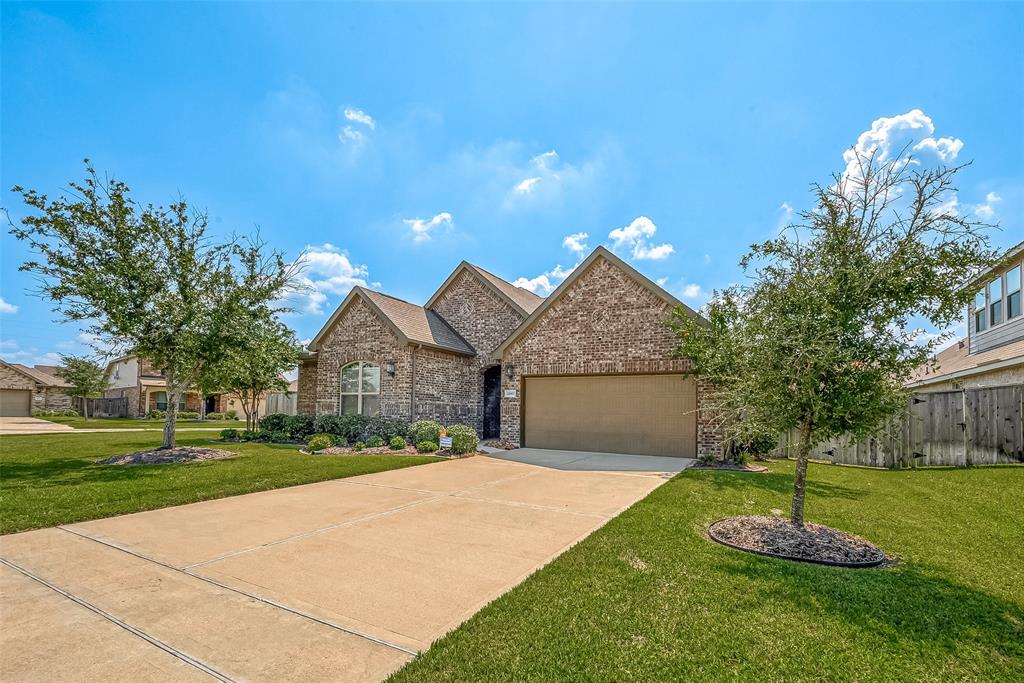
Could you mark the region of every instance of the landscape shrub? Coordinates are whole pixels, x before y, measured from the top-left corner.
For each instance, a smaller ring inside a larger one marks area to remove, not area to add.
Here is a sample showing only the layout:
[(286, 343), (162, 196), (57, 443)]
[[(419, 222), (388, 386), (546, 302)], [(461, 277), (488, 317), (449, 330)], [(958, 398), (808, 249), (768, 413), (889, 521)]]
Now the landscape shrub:
[(66, 409), (62, 411), (61, 410), (61, 414), (66, 417), (79, 417), (80, 415), (78, 411), (74, 409)]
[(239, 435), (239, 439), (243, 441), (252, 441), (257, 439), (258, 435), (257, 431), (249, 430), (242, 430)]
[(210, 412), (206, 414), (205, 419), (210, 420), (221, 420), (225, 419), (224, 413), (218, 412)]
[(284, 429), (293, 439), (301, 441), (316, 433), (314, 427), (315, 417), (310, 415), (289, 415), (286, 420)]
[(147, 418), (154, 419), (166, 419), (166, 411), (153, 409), (155, 410), (150, 410), (147, 414)]
[(273, 431), (264, 429), (258, 432), (255, 440), (272, 443), (288, 443), (292, 441), (288, 433), (280, 430)]
[(363, 425), (366, 418), (360, 415), (322, 415), (315, 418), (313, 426), (314, 431), (318, 433), (329, 433), (342, 438), (349, 442), (361, 439)]
[(436, 421), (430, 420), (418, 420), (409, 424), (409, 429), (408, 433), (412, 442), (418, 444), (423, 441), (430, 442), (438, 442), (442, 425)]
[(438, 443), (436, 442), (424, 440), (417, 442), (415, 446), (416, 450), (420, 453), (432, 453), (438, 451)]
[(387, 440), (394, 436), (407, 434), (409, 425), (405, 420), (380, 416), (374, 416), (370, 417), (362, 416), (357, 416), (363, 418), (363, 426), (361, 432), (358, 436), (365, 440), (374, 437), (378, 437), (383, 440)]
[(478, 438), (474, 429), (468, 425), (457, 424), (446, 427), (447, 436), (452, 437), (451, 453), (457, 455), (474, 452), (476, 452), (478, 445)]
[(259, 426), (261, 430), (270, 431), (287, 431), (287, 426), (289, 415), (282, 413), (275, 413), (264, 416), (259, 422)]
[(221, 439), (225, 441), (234, 441), (239, 439), (239, 430), (232, 428), (228, 428), (221, 430), (220, 435)]
[(177, 417), (180, 419), (198, 419), (200, 416), (198, 412), (192, 411), (179, 411)]
[(358, 441), (354, 443), (352, 447), (353, 451), (360, 451), (364, 450), (365, 446), (363, 442), (362, 441)]
[(235, 410), (229, 410), (224, 413), (226, 419), (231, 420), (236, 420), (238, 417), (238, 412)]
[(389, 444), (390, 449), (395, 450), (400, 450), (406, 448), (406, 440), (401, 436), (395, 436), (390, 439)]
[(385, 442), (384, 439), (378, 436), (372, 436), (366, 440), (366, 446), (369, 448), (378, 448), (383, 446)]
[(311, 436), (310, 436), (307, 442), (307, 448), (310, 452), (315, 453), (331, 447), (334, 445), (334, 439), (332, 435), (328, 434), (316, 434)]

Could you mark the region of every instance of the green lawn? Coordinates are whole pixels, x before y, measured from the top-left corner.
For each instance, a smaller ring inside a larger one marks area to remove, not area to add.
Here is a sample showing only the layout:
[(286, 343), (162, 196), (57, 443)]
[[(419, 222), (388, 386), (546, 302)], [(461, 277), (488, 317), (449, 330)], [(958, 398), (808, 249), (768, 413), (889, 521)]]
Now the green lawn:
[[(105, 428), (160, 429), (164, 426), (164, 419), (134, 418), (90, 418), (58, 416), (49, 417), (37, 416), (41, 419), (60, 424), (68, 425), (75, 429), (101, 429)], [(232, 427), (244, 430), (245, 424), (244, 420), (227, 420), (215, 421), (184, 420), (178, 419), (177, 424), (177, 429), (199, 428), (223, 428)]]
[(794, 563), (742, 553), (706, 540), (705, 527), (720, 516), (769, 513), (773, 508), (788, 509), (792, 465), (781, 461), (766, 475), (700, 471), (682, 473), (448, 635), (394, 676), (394, 681), (577, 681), (818, 680), (855, 681), (1024, 680), (1024, 467), (1013, 466), (958, 470), (881, 471), (826, 465), (811, 465), (808, 492), (808, 519), (864, 535), (901, 560), (893, 569), (849, 570)]
[(123, 432), (0, 437), (0, 534), (252, 492), (405, 467), (435, 461), (436, 457), (378, 455), (352, 456), (312, 456), (300, 454), (295, 446), (250, 443), (211, 444), (212, 435), (188, 431), (178, 437), (178, 444), (215, 446), (240, 453), (240, 457), (197, 463), (135, 466), (102, 466), (94, 463), (102, 457), (160, 445), (160, 433)]

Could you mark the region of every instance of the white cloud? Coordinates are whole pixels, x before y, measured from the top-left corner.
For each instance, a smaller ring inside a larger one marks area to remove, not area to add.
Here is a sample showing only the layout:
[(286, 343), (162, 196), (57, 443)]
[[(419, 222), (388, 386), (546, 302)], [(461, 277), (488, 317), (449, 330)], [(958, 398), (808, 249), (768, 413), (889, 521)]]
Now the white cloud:
[(363, 133), (355, 129), (351, 126), (344, 126), (337, 136), (339, 140), (344, 143), (349, 143), (358, 145), (363, 143), (365, 137)]
[(613, 229), (609, 235), (613, 242), (613, 249), (628, 249), (632, 258), (636, 260), (662, 260), (674, 252), (673, 245), (666, 243), (658, 245), (649, 244), (648, 239), (654, 236), (657, 229), (654, 223), (648, 218), (640, 215), (625, 227)]
[(374, 130), (376, 126), (375, 120), (367, 113), (359, 109), (350, 107), (346, 107), (343, 112), (345, 119), (368, 127), (372, 130)]
[(346, 296), (354, 286), (367, 286), (368, 269), (365, 265), (353, 264), (347, 253), (330, 243), (326, 243), (322, 245), (307, 247), (298, 260), (302, 267), (300, 280), (305, 290), (292, 295), (287, 303), (298, 312), (304, 314), (322, 314), (329, 295)]
[(699, 284), (691, 283), (686, 285), (680, 290), (680, 294), (685, 298), (690, 299), (698, 299), (707, 295)]
[(973, 212), (976, 217), (984, 221), (991, 220), (996, 215), (995, 205), (1003, 200), (996, 192), (987, 192), (984, 203), (973, 206)]
[(8, 362), (15, 363), (19, 363), (30, 366), (38, 364), (51, 365), (58, 365), (62, 362), (59, 354), (55, 352), (43, 352), (36, 347), (22, 348), (17, 341), (9, 338), (0, 340), (0, 350), (3, 354), (3, 359)]
[(0, 314), (15, 314), (18, 310), (18, 306), (11, 304), (7, 302), (0, 296)]
[(660, 286), (664, 288), (667, 284), (669, 279), (668, 277), (661, 277), (656, 279), (656, 283)]
[(536, 184), (542, 179), (539, 177), (531, 177), (523, 180), (516, 185), (513, 189), (514, 192), (518, 194), (527, 194), (531, 192)]
[(422, 243), (431, 239), (431, 231), (435, 231), (439, 228), (449, 230), (454, 226), (452, 215), (448, 212), (441, 212), (428, 219), (419, 218), (403, 219), (403, 222), (409, 227), (412, 238), (415, 243)]
[(900, 154), (907, 145), (912, 145), (910, 149), (921, 157), (937, 157), (940, 162), (947, 163), (954, 161), (964, 146), (963, 141), (957, 138), (946, 137), (934, 138), (935, 126), (931, 118), (919, 109), (914, 109), (903, 114), (890, 117), (881, 117), (872, 122), (871, 128), (861, 133), (854, 147), (845, 151), (843, 157), (847, 165), (843, 178), (856, 178), (861, 175), (857, 160), (858, 153), (863, 157), (870, 157), (873, 153), (877, 161), (882, 163), (896, 161), (894, 155)]
[(566, 269), (559, 264), (552, 269), (533, 278), (521, 277), (512, 282), (513, 285), (527, 289), (541, 296), (546, 296), (552, 292), (565, 278), (575, 270), (576, 266)]
[(585, 240), (590, 236), (585, 232), (578, 232), (565, 237), (562, 244), (565, 248), (579, 256), (588, 251), (589, 247)]

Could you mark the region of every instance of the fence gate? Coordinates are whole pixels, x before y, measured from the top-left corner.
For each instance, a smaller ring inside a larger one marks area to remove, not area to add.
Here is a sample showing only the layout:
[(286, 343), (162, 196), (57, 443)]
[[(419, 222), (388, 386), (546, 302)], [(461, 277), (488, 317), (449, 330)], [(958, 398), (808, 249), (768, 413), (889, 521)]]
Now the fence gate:
[(1013, 462), (1024, 462), (1024, 433), (1022, 429), (1022, 401), (1024, 397), (1024, 386), (1018, 385), (983, 389), (964, 390), (964, 401), (967, 420), (966, 441), (972, 464), (989, 464)]

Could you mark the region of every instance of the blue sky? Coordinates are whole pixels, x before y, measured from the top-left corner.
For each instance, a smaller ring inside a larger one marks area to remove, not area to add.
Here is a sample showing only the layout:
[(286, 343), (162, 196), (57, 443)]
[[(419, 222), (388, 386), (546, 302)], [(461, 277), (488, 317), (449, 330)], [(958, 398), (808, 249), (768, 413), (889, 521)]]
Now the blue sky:
[[(127, 181), (139, 199), (164, 204), (179, 194), (210, 212), (215, 232), (261, 230), (264, 239), (293, 257), (309, 247), (306, 275), (314, 287), (287, 319), (302, 339), (311, 337), (353, 284), (365, 284), (422, 304), (462, 258), (545, 293), (591, 248), (605, 243), (693, 306), (741, 275), (736, 263), (749, 244), (773, 236), (790, 211), (808, 207), (808, 185), (844, 168), (843, 152), (852, 145), (894, 147), (912, 139), (926, 158), (974, 164), (959, 177), (958, 210), (1002, 224), (993, 241), (1006, 247), (1024, 238), (1024, 11), (1020, 4), (790, 4), (513, 5), (191, 3), (31, 4), (2, 4), (2, 202), (15, 221), (24, 211), (8, 188), (17, 183), (54, 194), (82, 175), (81, 158)], [(54, 353), (83, 350), (78, 328), (55, 324), (47, 303), (31, 296), (32, 280), (16, 268), (28, 256), (24, 246), (5, 233), (0, 240), (0, 357), (19, 362), (48, 362)]]

